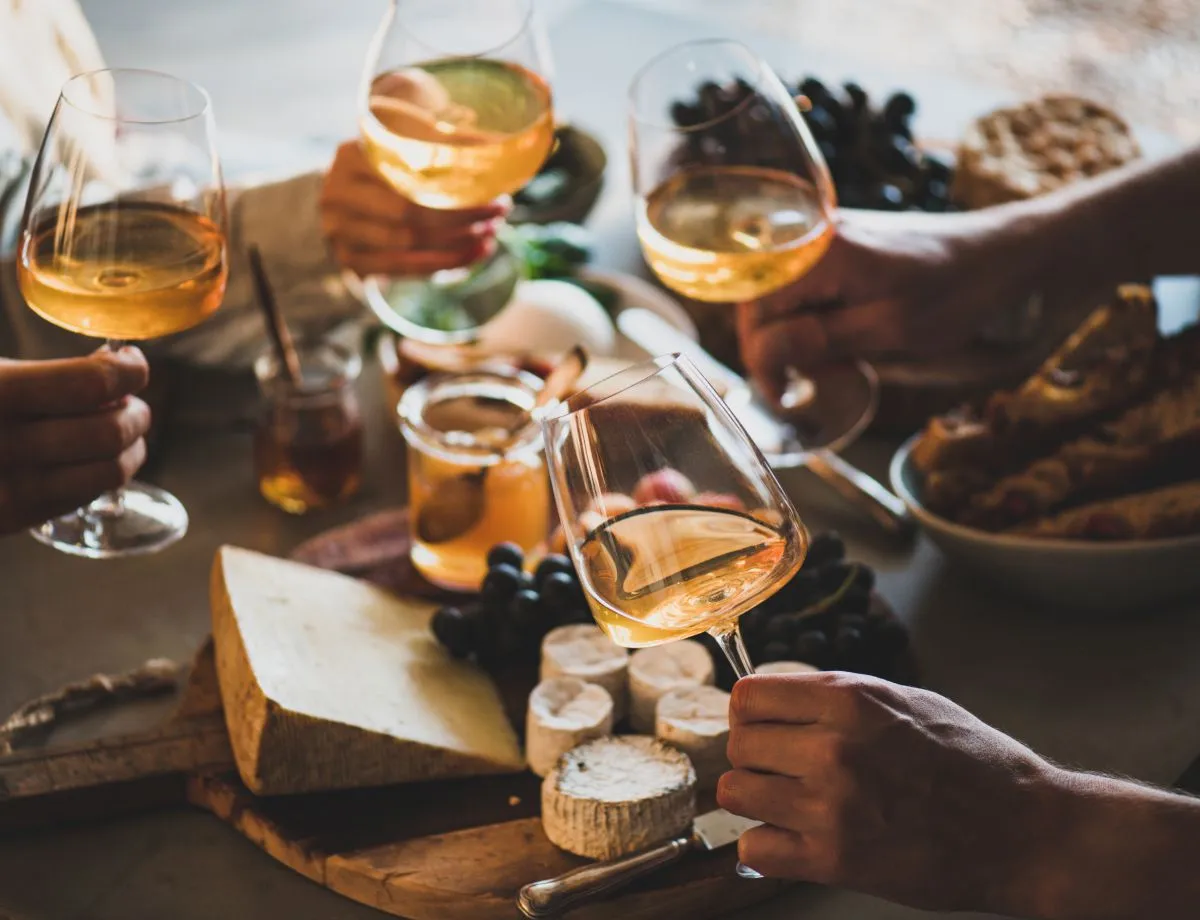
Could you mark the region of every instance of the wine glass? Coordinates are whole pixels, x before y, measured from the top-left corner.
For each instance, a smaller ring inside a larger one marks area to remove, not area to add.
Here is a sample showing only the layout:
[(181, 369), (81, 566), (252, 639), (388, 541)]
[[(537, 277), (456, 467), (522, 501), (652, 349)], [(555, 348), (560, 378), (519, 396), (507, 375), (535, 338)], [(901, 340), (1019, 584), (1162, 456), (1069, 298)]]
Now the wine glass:
[[(532, 0), (391, 0), (368, 52), (360, 90), (359, 115), (361, 141), (367, 157), (380, 175), (404, 197), (427, 208), (460, 210), (481, 206), (520, 189), (538, 171), (552, 147), (555, 129), (549, 77), (550, 57)], [(438, 272), (407, 297), (408, 308), (395, 306), (396, 298), (368, 297), (370, 303), (392, 301), (383, 321), (404, 334), (435, 343), (468, 339), (507, 299), (453, 296), (472, 272), (463, 269)], [(438, 314), (434, 329), (428, 313)], [(473, 268), (484, 273), (488, 261)]]
[(705, 378), (686, 357), (672, 354), (628, 368), (575, 395), (542, 421), (547, 462), (563, 533), (597, 624), (618, 644), (627, 647), (651, 646), (708, 632), (720, 646), (739, 678), (754, 673), (739, 633), (738, 617), (776, 593), (799, 569), (807, 552), (808, 536), (794, 508), (755, 444)]
[[(210, 100), (202, 89), (180, 78), (145, 70), (105, 70), (76, 75), (63, 86), (35, 163), (24, 214), (17, 264), (19, 286), (30, 308), (50, 322), (81, 335), (105, 339), (108, 348), (180, 332), (201, 323), (221, 305), (227, 278), (225, 193), (214, 142), (214, 124)], [(96, 559), (154, 552), (174, 543), (186, 533), (189, 518), (181, 503), (166, 491), (138, 482), (100, 497), (85, 508), (32, 529), (34, 537), (64, 552)]]
[[(795, 100), (769, 66), (741, 42), (704, 40), (682, 44), (652, 59), (635, 77), (630, 92), (630, 136), (638, 234), (648, 265), (665, 285), (694, 300), (720, 303), (753, 301), (799, 279), (821, 259), (833, 238), (836, 196), (827, 166)], [(679, 101), (693, 96), (701, 79), (699, 106), (691, 107)]]

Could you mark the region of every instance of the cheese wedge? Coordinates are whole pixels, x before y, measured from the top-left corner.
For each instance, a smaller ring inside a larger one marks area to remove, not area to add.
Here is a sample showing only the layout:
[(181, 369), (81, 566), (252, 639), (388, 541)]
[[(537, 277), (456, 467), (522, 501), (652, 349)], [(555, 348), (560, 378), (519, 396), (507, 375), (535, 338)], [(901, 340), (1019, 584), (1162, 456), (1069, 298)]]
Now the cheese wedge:
[(559, 677), (541, 682), (529, 696), (526, 729), (526, 748), (530, 769), (541, 778), (549, 773), (563, 754), (586, 741), (611, 734), (613, 727), (613, 706), (611, 697), (603, 687), (572, 677)]
[(658, 646), (640, 649), (632, 655), (629, 663), (630, 721), (634, 732), (649, 734), (655, 731), (655, 712), (658, 701), (665, 693), (678, 688), (706, 685), (714, 683), (714, 665), (711, 655), (703, 645), (693, 640), (684, 640)]
[(469, 664), (451, 658), (434, 639), (427, 625), (434, 606), (400, 598), (356, 579), (237, 548), (223, 547), (217, 553), (211, 577), (212, 620), (218, 680), (234, 755), (243, 782), (257, 794), (281, 794), (521, 771), (525, 765), (514, 731), (504, 713), (497, 690), (486, 674)]
[(697, 774), (697, 784), (702, 789), (709, 789), (715, 786), (721, 774), (730, 769), (727, 754), (729, 731), (729, 693), (713, 686), (696, 686), (672, 690), (658, 699), (655, 736), (686, 754), (692, 762)]
[(687, 756), (655, 739), (643, 736), (619, 736), (593, 740), (565, 754), (543, 782), (541, 799), (543, 828), (549, 840), (563, 850), (594, 859), (610, 859), (636, 852), (677, 835), (688, 833), (695, 815), (696, 775)]

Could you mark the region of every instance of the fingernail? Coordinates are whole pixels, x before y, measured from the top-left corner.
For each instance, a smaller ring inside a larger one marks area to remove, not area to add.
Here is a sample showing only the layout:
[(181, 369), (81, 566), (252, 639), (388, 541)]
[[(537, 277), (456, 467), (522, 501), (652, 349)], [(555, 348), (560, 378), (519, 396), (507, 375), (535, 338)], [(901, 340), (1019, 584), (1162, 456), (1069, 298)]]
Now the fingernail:
[(143, 364), (147, 362), (143, 353), (138, 347), (131, 345), (125, 345), (115, 352), (115, 356), (120, 362), (131, 365), (136, 364)]

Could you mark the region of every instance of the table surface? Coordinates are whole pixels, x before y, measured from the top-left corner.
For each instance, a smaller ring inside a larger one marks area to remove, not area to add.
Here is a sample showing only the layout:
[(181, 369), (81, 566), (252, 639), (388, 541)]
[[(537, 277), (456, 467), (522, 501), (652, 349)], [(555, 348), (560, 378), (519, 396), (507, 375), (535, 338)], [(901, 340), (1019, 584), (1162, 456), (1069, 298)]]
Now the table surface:
[[(927, 683), (1058, 761), (1164, 784), (1174, 779), (1200, 750), (1200, 616), (1149, 610), (1135, 622), (1085, 622), (1015, 605), (951, 571), (928, 541), (897, 547), (849, 513), (801, 470), (785, 476), (785, 484), (813, 527), (835, 526), (847, 536), (853, 554), (879, 567), (881, 589), (909, 623)], [(185, 501), (193, 520), (187, 540), (156, 558), (96, 563), (56, 555), (23, 535), (0, 540), (0, 713), (52, 687), (94, 671), (121, 671), (153, 656), (186, 657), (208, 632), (207, 577), (214, 549), (226, 541), (281, 555), (317, 531), (402, 500), (400, 437), (388, 426), (378, 376), (373, 368), (364, 377), (364, 396), (370, 420), (368, 484), (353, 503), (332, 513), (297, 519), (275, 512), (255, 497), (247, 435), (228, 431), (181, 432), (172, 440), (157, 480)], [(380, 915), (328, 893), (286, 870), (216, 820), (198, 812), (180, 810), (0, 841), (0, 918), (91, 920), (287, 916), (297, 920), (363, 920)], [(290, 141), (297, 162), (327, 155), (332, 139), (349, 132), (355, 70), (376, 10), (340, 3), (332, 16), (323, 0), (293, 0), (285, 16), (265, 15), (258, 33), (236, 18), (251, 6), (228, 0), (173, 9), (171, 45), (161, 43), (164, 3), (136, 0), (109, 7), (97, 0), (88, 5), (105, 46), (125, 49), (119, 63), (166, 67), (208, 84), (235, 141), (257, 132)], [(604, 265), (631, 270), (641, 263), (633, 240), (623, 147), (623, 90), (637, 65), (671, 42), (714, 33), (714, 25), (599, 0), (561, 0), (550, 31), (557, 57), (556, 92), (562, 113), (601, 134), (613, 155), (607, 190), (592, 220)], [(1001, 98), (987, 89), (939, 80), (915, 80), (762, 36), (746, 36), (783, 70), (856, 77), (871, 87), (907, 85), (924, 104), (923, 130), (952, 137), (969, 116)], [(740, 918), (758, 920), (800, 916), (814, 919), (909, 920), (927, 915), (849, 893), (803, 887)], [(865, 441), (850, 452), (851, 459), (882, 477), (893, 444)], [(213, 30), (257, 36), (227, 63), (212, 56)], [(111, 731), (144, 724), (162, 710), (148, 707), (117, 714), (105, 727)], [(719, 31), (739, 35), (736, 23)], [(204, 22), (188, 20), (204, 8)]]

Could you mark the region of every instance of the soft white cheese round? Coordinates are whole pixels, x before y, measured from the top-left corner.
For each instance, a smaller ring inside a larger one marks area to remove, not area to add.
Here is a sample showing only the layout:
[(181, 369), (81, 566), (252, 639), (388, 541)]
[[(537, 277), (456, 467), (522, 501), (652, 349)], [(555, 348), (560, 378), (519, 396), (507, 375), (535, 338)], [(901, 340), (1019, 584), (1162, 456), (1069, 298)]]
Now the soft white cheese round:
[(727, 757), (730, 694), (714, 686), (697, 686), (672, 690), (658, 700), (655, 733), (658, 738), (688, 755), (697, 773), (698, 787), (713, 788), (720, 776), (730, 768)]
[(590, 741), (565, 754), (542, 782), (541, 797), (543, 826), (549, 841), (564, 850), (593, 859), (612, 859), (642, 850), (672, 837), (688, 833), (695, 816), (696, 774), (687, 756), (653, 738), (642, 736), (617, 736)]
[(543, 279), (519, 282), (508, 305), (479, 330), (479, 346), (487, 352), (499, 354), (560, 354), (578, 345), (583, 346), (592, 357), (613, 356), (617, 346), (616, 330), (608, 314), (595, 298), (576, 285), (561, 280)]
[(653, 733), (655, 726), (655, 708), (660, 696), (674, 689), (712, 684), (714, 680), (714, 665), (708, 650), (701, 644), (693, 640), (684, 640), (638, 650), (631, 657), (629, 664), (630, 714), (632, 730), (645, 734)]
[(810, 664), (794, 661), (774, 661), (755, 666), (755, 674), (781, 674), (804, 673), (819, 673), (820, 669)]
[(540, 682), (529, 696), (526, 725), (526, 755), (531, 770), (542, 778), (549, 773), (562, 755), (585, 741), (611, 734), (613, 725), (613, 706), (611, 697), (603, 687), (572, 677), (559, 677)]
[(576, 677), (586, 682), (598, 684), (607, 691), (612, 699), (614, 722), (620, 722), (628, 708), (627, 668), (629, 659), (628, 651), (612, 642), (597, 625), (581, 625), (561, 626), (547, 633), (542, 643), (539, 679), (543, 681), (558, 677)]

